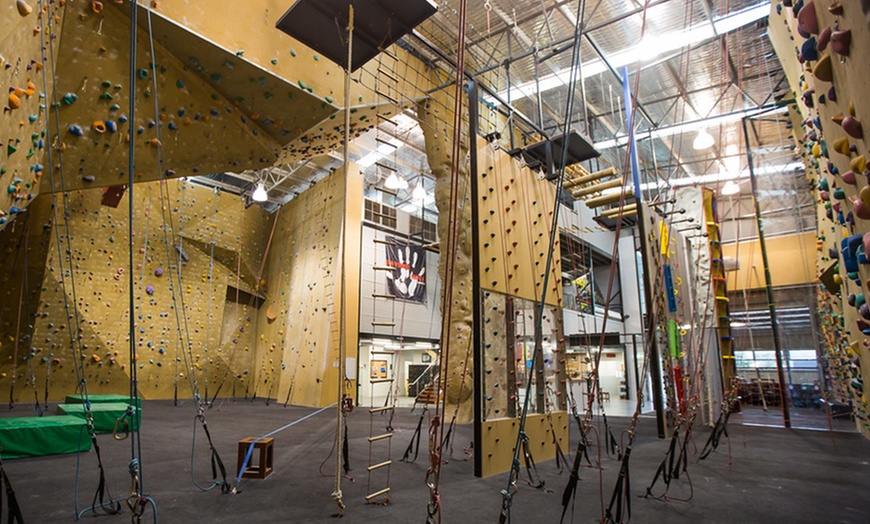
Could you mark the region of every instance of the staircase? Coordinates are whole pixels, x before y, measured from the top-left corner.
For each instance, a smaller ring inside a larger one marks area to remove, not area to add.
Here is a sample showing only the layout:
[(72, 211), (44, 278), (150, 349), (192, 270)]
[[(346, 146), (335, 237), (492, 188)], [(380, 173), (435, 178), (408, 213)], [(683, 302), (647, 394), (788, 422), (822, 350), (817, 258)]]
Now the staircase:
[(437, 404), (440, 399), (436, 392), (436, 389), (434, 381), (425, 386), (415, 398), (415, 404), (426, 405), (432, 405)]

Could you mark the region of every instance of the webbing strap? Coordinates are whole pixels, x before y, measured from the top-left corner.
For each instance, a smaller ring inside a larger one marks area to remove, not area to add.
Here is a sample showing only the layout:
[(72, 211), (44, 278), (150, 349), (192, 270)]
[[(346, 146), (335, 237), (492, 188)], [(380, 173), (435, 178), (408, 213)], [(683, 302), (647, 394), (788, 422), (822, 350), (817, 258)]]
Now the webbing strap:
[(212, 472), (212, 477), (214, 481), (217, 481), (218, 476), (217, 475), (219, 470), (222, 480), (220, 481), (221, 491), (224, 495), (230, 493), (231, 489), (227, 479), (225, 466), (217, 450), (213, 445), (211, 436), (204, 415), (200, 414), (198, 417), (200, 420), (210, 449), (211, 455), (210, 459)]
[(562, 495), (562, 504), (563, 508), (560, 520), (560, 524), (564, 521), (569, 504), (573, 507), (576, 496), (577, 485), (579, 481), (579, 468), (582, 462), (583, 455), (586, 455), (588, 461), (588, 456), (585, 443), (584, 442), (585, 438), (581, 438), (578, 445), (568, 483)]
[(666, 484), (666, 493), (671, 481), (673, 468), (674, 454), (679, 436), (679, 432), (675, 431), (672, 437), (667, 454), (659, 466), (650, 485), (647, 488), (645, 497), (653, 496), (651, 491), (657, 482), (659, 478)]
[[(618, 524), (623, 522), (623, 506), (625, 509), (625, 516), (630, 519), (631, 511), (631, 506), (629, 464), (629, 460), (631, 448), (630, 445), (625, 451), (621, 464), (617, 481), (609, 505), (607, 509), (605, 522), (609, 524)], [(615, 506), (615, 516), (613, 514)]]
[[(101, 453), (95, 433), (91, 433), (91, 438), (98, 464), (99, 474), (99, 483), (92, 502), (91, 510), (95, 512), (100, 509), (106, 513), (112, 515), (119, 514), (122, 509), (120, 503), (112, 499), (112, 497), (106, 481), (105, 472), (101, 457)], [(106, 500), (108, 497), (108, 503)]]
[(702, 450), (699, 460), (702, 460), (706, 458), (718, 447), (722, 436), (728, 436), (727, 429), (727, 423), (730, 416), (730, 411), (727, 410), (722, 411), (709, 437)]
[[(0, 482), (5, 486), (6, 498), (8, 502), (8, 506), (7, 520), (8, 524), (12, 524), (16, 523), (23, 524), (24, 522), (23, 516), (18, 503), (16, 495), (1, 462), (0, 463)], [(3, 499), (0, 495), (0, 515), (2, 515), (3, 505)]]
[[(425, 414), (425, 409), (419, 420), (415, 432), (412, 436), (411, 440), (408, 445), (401, 460), (403, 462), (415, 462), (418, 456), (422, 431), (422, 425)], [(415, 454), (413, 460), (407, 460), (412, 452)]]
[(349, 462), (349, 454), (348, 431), (347, 421), (345, 417), (344, 422), (344, 434), (342, 454), (342, 464), (345, 474), (349, 474), (351, 468)]
[[(529, 445), (529, 438), (524, 432), (520, 435), (522, 446), (522, 451), (525, 465), (528, 477), (528, 483), (538, 489), (548, 492), (550, 491), (545, 487), (545, 483), (538, 473)], [(535, 482), (535, 477), (539, 478), (536, 484)]]

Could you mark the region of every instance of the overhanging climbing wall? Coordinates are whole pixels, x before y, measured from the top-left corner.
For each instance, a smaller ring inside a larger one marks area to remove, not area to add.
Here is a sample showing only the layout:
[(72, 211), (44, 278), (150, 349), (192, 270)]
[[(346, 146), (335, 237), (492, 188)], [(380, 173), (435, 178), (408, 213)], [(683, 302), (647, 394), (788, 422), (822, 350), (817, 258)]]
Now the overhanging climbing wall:
[(831, 399), (852, 404), (858, 428), (866, 436), (870, 436), (870, 421), (864, 379), (867, 375), (870, 358), (865, 336), (870, 334), (870, 311), (865, 304), (866, 284), (870, 275), (866, 261), (870, 243), (870, 188), (866, 161), (870, 146), (862, 125), (870, 121), (870, 108), (866, 96), (870, 73), (866, 66), (866, 50), (870, 48), (870, 29), (867, 22), (866, 2), (822, 2), (818, 1), (798, 2), (792, 6), (771, 5), (770, 36), (787, 76), (797, 102), (791, 108), (797, 114), (794, 135), (818, 204), (818, 273), (825, 286), (820, 290), (819, 321), (827, 346), (824, 356), (831, 382)]

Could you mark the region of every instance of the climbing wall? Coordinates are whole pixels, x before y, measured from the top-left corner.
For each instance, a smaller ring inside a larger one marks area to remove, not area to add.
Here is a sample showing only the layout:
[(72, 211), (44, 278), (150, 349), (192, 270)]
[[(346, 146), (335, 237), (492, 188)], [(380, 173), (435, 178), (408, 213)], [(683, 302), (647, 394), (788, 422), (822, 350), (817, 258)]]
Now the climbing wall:
[(868, 371), (870, 355), (865, 336), (870, 334), (870, 311), (865, 304), (865, 285), (868, 275), (866, 252), (870, 249), (870, 188), (867, 177), (866, 155), (870, 154), (870, 148), (862, 124), (870, 121), (870, 107), (865, 100), (870, 80), (863, 51), (870, 48), (870, 29), (866, 22), (868, 13), (861, 11), (866, 2), (823, 2), (816, 1), (771, 5), (770, 36), (797, 100), (792, 109), (801, 116), (794, 130), (795, 140), (807, 169), (807, 177), (819, 202), (818, 271), (825, 288), (820, 291), (820, 323), (827, 345), (827, 363), (832, 382), (833, 400), (852, 403), (859, 430), (870, 437), (870, 416), (863, 380)]
[[(341, 281), (340, 251), (342, 220), (346, 209), (348, 222), (346, 240), (347, 313), (345, 319), (347, 357), (355, 359), (357, 354), (359, 326), (359, 260), (362, 213), (362, 178), (354, 167), (347, 178), (348, 192), (345, 198), (345, 171), (338, 170), (284, 206), (279, 212), (266, 265), (264, 292), (265, 303), (257, 315), (257, 347), (255, 369), (258, 395), (277, 398), (278, 402), (321, 407), (337, 401), (337, 391)], [(355, 395), (355, 381), (351, 381), (346, 388), (347, 394)], [(357, 367), (354, 360), (347, 368), (353, 370)]]
[(58, 47), (58, 39), (49, 39), (48, 23), (60, 24), (64, 14), (63, 9), (54, 3), (43, 13), (40, 9), (40, 3), (33, 0), (22, 2), (7, 0), (0, 4), (0, 83), (2, 90), (0, 105), (3, 109), (0, 119), (0, 187), (5, 188), (0, 206), (0, 230), (15, 218), (19, 211), (25, 209), (39, 192), (45, 172), (46, 130), (47, 102), (44, 89), (43, 46), (46, 54), (55, 53)]
[[(144, 398), (190, 398), (185, 361), (186, 355), (204, 393), (207, 386), (212, 395), (222, 386), (222, 396), (244, 391), (250, 374), (245, 355), (257, 349), (244, 338), (251, 330), (256, 302), (243, 299), (237, 306), (231, 304), (237, 288), (245, 298), (259, 293), (256, 278), (268, 231), (268, 217), (257, 206), (246, 209), (242, 199), (179, 180), (138, 184), (134, 188), (134, 318), (136, 325), (133, 335), (139, 354), (140, 389)], [(130, 298), (127, 231), (129, 220), (126, 197), (118, 208), (103, 204), (104, 190), (92, 189), (57, 196), (57, 217), (51, 210), (52, 201), (48, 195), (36, 199), (27, 221), (29, 251), (20, 250), (21, 239), (3, 233), (3, 251), (15, 253), (13, 275), (23, 275), (25, 251), (30, 281), (43, 276), (29, 297), (33, 314), (27, 323), (30, 333), (21, 332), (17, 362), (12, 358), (14, 347), (2, 346), (2, 388), (11, 386), (12, 377), (27, 387), (16, 387), (16, 399), (29, 402), (35, 390), (55, 401), (76, 390), (77, 380), (73, 359), (80, 348), (90, 393), (124, 393), (128, 390)], [(15, 317), (6, 307), (1, 325), (4, 340), (13, 340)], [(70, 329), (81, 339), (81, 347), (70, 348)]]

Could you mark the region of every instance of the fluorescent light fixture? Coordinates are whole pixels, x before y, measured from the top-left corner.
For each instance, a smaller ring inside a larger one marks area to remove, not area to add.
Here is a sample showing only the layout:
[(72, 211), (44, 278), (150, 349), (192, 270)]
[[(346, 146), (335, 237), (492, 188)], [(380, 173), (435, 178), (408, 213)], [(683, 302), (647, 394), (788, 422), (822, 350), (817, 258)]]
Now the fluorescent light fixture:
[(384, 186), (388, 189), (392, 190), (396, 190), (400, 188), (401, 184), (400, 180), (398, 176), (395, 172), (391, 172), (385, 181)]
[(412, 193), (412, 197), (417, 200), (424, 200), (426, 197), (426, 191), (421, 180), (416, 186)]
[(263, 182), (258, 182), (254, 191), (253, 192), (251, 197), (253, 201), (258, 202), (266, 202), (268, 199), (268, 194), (266, 190)]
[(733, 180), (728, 180), (725, 184), (720, 190), (720, 194), (724, 196), (728, 196), (733, 195), (740, 193), (741, 189), (739, 185)]
[[(615, 69), (638, 62), (639, 56), (642, 61), (648, 61), (689, 46), (696, 45), (754, 23), (770, 15), (770, 2), (766, 1), (715, 20), (712, 25), (706, 21), (683, 31), (675, 31), (656, 36), (646, 35), (642, 43), (608, 56), (609, 64)], [(570, 78), (570, 68), (540, 78), (539, 85), (533, 80), (511, 88), (511, 101), (524, 98), (537, 96), (537, 91), (543, 92), (567, 85)], [(608, 67), (601, 60), (595, 59), (581, 65), (583, 78), (589, 78), (607, 71)], [(576, 22), (576, 16), (563, 6), (560, 10), (571, 22)], [(507, 99), (507, 90), (498, 93), (502, 99)], [(485, 97), (490, 103), (494, 100)]]
[(698, 150), (704, 150), (708, 149), (714, 145), (715, 141), (712, 135), (709, 134), (705, 129), (701, 129), (698, 133), (693, 142), (693, 149)]

